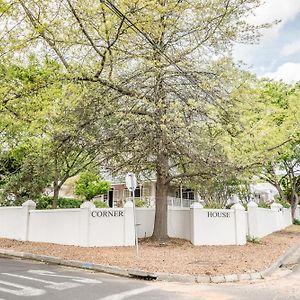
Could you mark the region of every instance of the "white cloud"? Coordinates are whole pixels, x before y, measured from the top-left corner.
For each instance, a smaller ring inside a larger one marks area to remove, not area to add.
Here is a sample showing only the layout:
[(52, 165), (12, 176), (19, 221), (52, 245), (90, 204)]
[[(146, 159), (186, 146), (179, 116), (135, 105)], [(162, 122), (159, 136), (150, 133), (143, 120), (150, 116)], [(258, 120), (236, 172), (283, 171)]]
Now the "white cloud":
[(291, 55), (300, 51), (300, 41), (297, 41), (293, 42), (284, 46), (282, 49), (282, 51), (283, 55), (287, 56)]
[(272, 27), (273, 28), (266, 32), (266, 35), (275, 35), (279, 33), (280, 28), (284, 26), (287, 22), (293, 20), (300, 11), (300, 0), (266, 0), (263, 5), (256, 9), (254, 16), (249, 17), (249, 22), (258, 25), (258, 24), (274, 22), (272, 21), (277, 20), (281, 20), (281, 23)]
[(300, 81), (300, 62), (299, 64), (290, 62), (283, 64), (279, 66), (275, 72), (270, 73), (266, 73), (263, 77), (267, 77), (278, 81), (282, 80), (287, 83), (295, 83), (299, 81)]
[[(267, 23), (271, 23), (278, 19), (282, 21), (278, 24), (274, 25), (270, 28), (266, 29), (262, 31), (263, 36), (260, 38), (259, 44), (251, 45), (235, 45), (233, 52), (234, 60), (241, 60), (251, 65), (255, 66), (259, 58), (261, 64), (264, 57), (268, 60), (268, 66), (264, 66), (270, 70), (276, 64), (280, 57), (278, 50), (275, 57), (275, 49), (281, 49), (281, 58), (289, 55), (298, 51), (298, 42), (293, 43), (282, 48), (282, 38), (280, 35), (280, 31), (288, 22), (292, 22), (300, 12), (300, 0), (265, 0), (265, 3), (254, 11), (254, 15), (247, 18), (247, 22), (257, 25)], [(274, 57), (272, 64), (274, 65), (270, 65), (270, 55)], [(263, 74), (263, 69), (258, 72)], [(296, 35), (294, 40), (297, 39)]]

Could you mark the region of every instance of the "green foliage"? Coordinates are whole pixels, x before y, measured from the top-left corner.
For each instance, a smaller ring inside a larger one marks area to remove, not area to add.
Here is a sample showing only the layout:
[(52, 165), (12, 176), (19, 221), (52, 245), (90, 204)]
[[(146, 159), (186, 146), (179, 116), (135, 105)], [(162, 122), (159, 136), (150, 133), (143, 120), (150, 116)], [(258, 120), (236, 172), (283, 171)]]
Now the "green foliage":
[[(249, 188), (249, 184), (245, 175), (243, 179), (242, 176), (238, 177), (235, 172), (232, 172), (232, 170), (228, 169), (226, 174), (222, 173), (210, 178), (200, 180), (196, 178), (193, 183), (191, 181), (191, 186), (198, 191), (201, 196), (205, 201), (207, 207), (212, 208), (221, 208), (225, 207), (228, 200), (235, 195), (237, 195), (242, 203), (247, 203), (249, 199), (250, 192)], [(230, 174), (231, 172), (235, 174)]]
[(81, 199), (70, 198), (66, 198), (60, 197), (58, 199), (58, 207), (61, 208), (79, 208), (80, 206), (83, 202)]
[[(66, 180), (84, 170), (95, 163), (96, 156), (99, 148), (90, 136), (94, 129), (91, 119), (90, 105), (85, 105), (83, 100), (86, 95), (85, 89), (80, 85), (61, 80), (65, 75), (56, 61), (46, 58), (42, 62), (33, 56), (29, 56), (27, 64), (4, 62), (0, 62), (0, 119), (1, 141), (10, 155), (4, 159), (0, 158), (0, 183), (7, 194), (12, 193), (18, 198), (37, 198), (43, 192), (44, 188), (53, 183), (56, 192), (55, 197)], [(89, 117), (86, 116), (88, 110)]]
[(261, 244), (262, 243), (260, 239), (258, 238), (252, 237), (248, 235), (247, 236), (247, 242), (253, 243), (256, 244)]
[(3, 192), (1, 192), (0, 205), (0, 206), (4, 207), (17, 206), (21, 206), (23, 202), (27, 201), (23, 199), (16, 199), (16, 197), (12, 194), (6, 195), (8, 194), (3, 194)]
[(52, 208), (52, 200), (53, 198), (49, 196), (43, 196), (38, 198), (37, 197), (36, 204), (36, 209), (48, 209)]
[(92, 202), (95, 204), (96, 208), (108, 208), (109, 207), (105, 202), (98, 200)]
[(265, 166), (269, 163), (275, 160), (284, 153), (287, 153), (291, 143), (296, 136), (299, 116), (300, 103), (299, 99), (300, 95), (299, 87), (271, 81), (263, 80), (252, 84), (252, 87), (248, 86), (244, 91), (242, 96), (244, 101), (240, 101), (240, 106), (234, 107), (240, 115), (240, 131), (236, 138), (227, 142), (236, 143), (236, 147), (230, 147), (229, 155), (233, 155), (239, 157), (242, 163), (260, 163)]
[(3, 150), (0, 155), (0, 162), (1, 186), (3, 186), (7, 180), (7, 176), (17, 173), (20, 169), (22, 164), (22, 157), (21, 152), (24, 153), (24, 149), (21, 148), (23, 147), (17, 147), (19, 148), (15, 148), (10, 151), (5, 151)]
[(277, 199), (277, 201), (275, 201), (282, 205), (283, 208), (290, 208), (291, 207), (290, 203), (289, 203), (283, 199)]
[(300, 183), (298, 171), (300, 164), (299, 146), (300, 144), (299, 127), (300, 111), (300, 84), (290, 85), (280, 82), (274, 82), (266, 80), (262, 80), (244, 90), (243, 97), (248, 98), (248, 101), (241, 101), (238, 110), (240, 114), (240, 131), (235, 139), (229, 139), (228, 155), (234, 159), (238, 159), (243, 167), (253, 166), (253, 173), (260, 176), (263, 180), (268, 182), (276, 187), (281, 198), (290, 203), (292, 208), (292, 216), (297, 205), (300, 189)]
[(15, 196), (17, 203), (22, 202), (27, 199), (35, 199), (40, 196), (45, 188), (51, 184), (51, 168), (40, 147), (41, 146), (29, 140), (24, 142), (7, 151), (3, 151), (0, 155), (1, 182), (3, 190), (3, 197), (5, 198), (12, 194)]
[(76, 181), (75, 186), (75, 194), (83, 197), (88, 201), (94, 198), (95, 196), (103, 194), (109, 191), (110, 187), (109, 183), (106, 181), (101, 180), (99, 176), (96, 174), (89, 172), (82, 172), (84, 173), (80, 173), (80, 178)]
[(293, 222), (294, 225), (300, 225), (300, 220), (296, 219), (294, 219)]
[[(57, 208), (79, 208), (80, 206), (83, 202), (81, 199), (69, 198), (59, 197), (58, 200), (58, 204)], [(36, 208), (39, 209), (51, 209), (52, 207), (52, 205), (53, 197), (49, 196), (45, 196), (38, 198), (36, 201)]]
[(147, 201), (143, 199), (137, 198), (135, 200), (135, 206), (138, 207), (147, 207)]
[[(80, 206), (83, 202), (83, 200), (81, 199), (59, 197), (58, 200), (58, 204), (57, 208), (80, 208)], [(49, 196), (41, 196), (33, 200), (36, 202), (36, 209), (52, 209), (52, 205), (53, 197)], [(2, 197), (0, 201), (0, 206), (21, 206), (27, 199), (20, 198), (20, 199), (13, 200), (5, 199), (4, 201)]]
[(270, 208), (272, 207), (270, 206), (271, 204), (266, 202), (262, 202), (258, 204), (258, 207), (263, 208), (271, 209)]
[(245, 211), (248, 211), (248, 203), (242, 202), (241, 201), (241, 205), (245, 208)]
[(207, 203), (205, 202), (204, 208), (209, 209), (225, 209), (225, 207), (224, 203), (221, 203), (217, 201), (211, 201)]
[[(21, 70), (17, 70), (18, 81), (10, 85), (21, 87), (22, 101), (18, 102), (17, 112), (26, 117), (23, 106), (27, 107), (29, 119), (33, 119), (38, 132), (49, 133), (49, 145), (58, 161), (54, 178), (61, 181), (72, 172), (66, 168), (77, 162), (78, 145), (84, 145), (84, 158), (89, 157), (88, 162), (97, 155), (96, 150), (102, 148), (110, 169), (124, 172), (128, 169), (140, 171), (147, 169), (154, 170), (163, 177), (161, 182), (169, 182), (195, 176), (208, 178), (220, 173), (226, 174), (230, 163), (221, 138), (228, 137), (226, 146), (230, 147), (232, 134), (240, 131), (234, 123), (242, 113), (235, 111), (231, 114), (230, 108), (234, 106), (230, 92), (236, 90), (237, 100), (244, 106), (239, 87), (244, 84), (245, 78), (229, 59), (234, 42), (253, 42), (258, 38), (260, 29), (269, 27), (265, 24), (259, 25), (247, 24), (248, 17), (260, 4), (260, 0), (228, 1), (226, 6), (222, 1), (181, 1), (115, 0), (114, 5), (140, 30), (146, 32), (148, 38), (143, 37), (118, 15), (107, 8), (108, 4), (98, 0), (89, 1), (88, 7), (84, 0), (68, 1), (63, 6), (60, 1), (37, 1), (13, 1), (9, 12), (1, 16), (4, 24), (17, 24), (11, 28), (5, 28), (0, 44), (1, 58), (20, 57), (27, 59), (38, 47), (40, 60), (51, 51), (65, 71), (52, 73), (62, 75), (51, 88), (47, 88), (35, 98), (34, 92), (48, 76), (40, 80), (34, 64), (24, 77)], [(167, 212), (161, 209), (155, 225), (156, 237), (167, 237), (167, 228), (156, 230)], [(89, 200), (96, 193), (92, 187), (82, 186), (77, 192)], [(67, 103), (74, 94), (85, 99), (77, 107), (79, 114), (74, 116), (74, 103)], [(72, 90), (67, 86), (60, 87), (67, 82), (79, 84)], [(92, 109), (87, 109), (87, 114), (82, 114), (85, 102), (91, 104)], [(27, 95), (19, 81), (32, 92)], [(90, 132), (94, 133), (93, 138), (86, 139)], [(15, 112), (13, 103), (9, 101), (11, 109)], [(165, 197), (158, 205), (167, 203)], [(98, 148), (91, 142), (98, 141)], [(235, 160), (235, 152), (230, 159)], [(81, 87), (85, 91), (89, 93), (80, 92)], [(86, 161), (81, 165), (86, 166)]]

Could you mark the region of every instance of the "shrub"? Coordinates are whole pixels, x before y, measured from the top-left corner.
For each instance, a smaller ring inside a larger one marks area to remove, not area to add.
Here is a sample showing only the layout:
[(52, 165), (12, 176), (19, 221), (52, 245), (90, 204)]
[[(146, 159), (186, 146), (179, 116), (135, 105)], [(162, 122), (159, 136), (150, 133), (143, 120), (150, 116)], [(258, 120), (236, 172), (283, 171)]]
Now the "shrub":
[(204, 206), (205, 209), (225, 209), (224, 205), (221, 203), (216, 202), (213, 202), (209, 203), (205, 203)]
[(58, 200), (58, 204), (59, 208), (80, 208), (80, 205), (84, 202), (80, 199), (72, 198), (59, 198)]
[(259, 203), (258, 206), (258, 207), (263, 208), (269, 209), (272, 207), (270, 205), (272, 204), (265, 202), (261, 202), (263, 203)]
[(48, 209), (52, 208), (52, 203), (53, 197), (49, 196), (43, 196), (35, 200), (36, 204), (36, 209)]
[(283, 208), (290, 208), (291, 206), (287, 201), (283, 200), (280, 200), (277, 202), (283, 206)]
[(147, 205), (147, 204), (146, 200), (138, 198), (136, 199), (135, 200), (135, 206), (138, 207), (146, 207)]
[(246, 239), (247, 237), (247, 242), (253, 243), (256, 244), (261, 244), (261, 240), (258, 238), (256, 238), (252, 236), (247, 235)]
[(81, 173), (79, 178), (76, 182), (75, 189), (75, 194), (83, 197), (88, 201), (94, 198), (95, 196), (103, 194), (109, 191), (110, 187), (109, 183), (106, 181), (101, 180), (99, 176), (93, 173), (89, 172), (84, 172), (82, 173)]
[(105, 202), (98, 200), (97, 201), (93, 201), (93, 202), (97, 209), (98, 208), (108, 208), (109, 207)]
[[(57, 208), (79, 208), (83, 201), (81, 199), (69, 198), (60, 197), (58, 200), (58, 204)], [(36, 208), (39, 209), (51, 209), (52, 207), (52, 205), (53, 197), (49, 196), (45, 196), (38, 198), (36, 201)]]
[(294, 219), (293, 222), (294, 225), (300, 225), (300, 220), (298, 219)]

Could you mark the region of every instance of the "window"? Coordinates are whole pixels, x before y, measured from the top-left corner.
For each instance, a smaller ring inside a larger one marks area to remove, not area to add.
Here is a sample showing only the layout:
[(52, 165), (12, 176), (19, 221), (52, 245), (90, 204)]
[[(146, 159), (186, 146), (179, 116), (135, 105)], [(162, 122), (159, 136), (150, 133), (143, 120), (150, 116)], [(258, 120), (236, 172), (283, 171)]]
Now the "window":
[[(135, 198), (141, 198), (142, 196), (142, 188), (141, 190), (140, 186), (136, 188), (134, 194)], [(125, 198), (128, 198), (132, 197), (132, 192), (131, 192), (127, 189), (124, 190), (125, 194)]]
[[(193, 190), (191, 189), (182, 188), (182, 198), (185, 199), (191, 200), (195, 200), (195, 194)], [(180, 189), (176, 191), (176, 198), (181, 198), (181, 193)]]

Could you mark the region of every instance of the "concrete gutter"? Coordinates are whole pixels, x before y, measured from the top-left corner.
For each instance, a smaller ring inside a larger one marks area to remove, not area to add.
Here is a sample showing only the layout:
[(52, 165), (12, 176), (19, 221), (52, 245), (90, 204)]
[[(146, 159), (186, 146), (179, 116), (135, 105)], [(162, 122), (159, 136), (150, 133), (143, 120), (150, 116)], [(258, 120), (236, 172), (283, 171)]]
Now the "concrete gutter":
[(300, 243), (290, 249), (270, 266), (270, 267), (261, 272), (237, 274), (233, 274), (213, 276), (201, 275), (198, 276), (186, 274), (160, 273), (153, 273), (135, 269), (129, 269), (119, 267), (72, 260), (64, 260), (54, 256), (42, 255), (16, 251), (8, 249), (0, 249), (0, 254), (2, 255), (34, 260), (52, 264), (92, 270), (99, 272), (120, 276), (148, 280), (175, 282), (196, 283), (219, 283), (232, 282), (263, 279), (268, 276), (271, 276), (275, 271), (284, 266), (292, 265), (300, 262)]
[(268, 268), (261, 272), (263, 278), (264, 277), (271, 276), (274, 272), (280, 268), (296, 264), (300, 262), (300, 243), (298, 243), (287, 251), (287, 252), (280, 257)]

